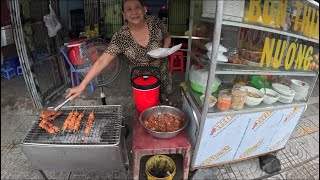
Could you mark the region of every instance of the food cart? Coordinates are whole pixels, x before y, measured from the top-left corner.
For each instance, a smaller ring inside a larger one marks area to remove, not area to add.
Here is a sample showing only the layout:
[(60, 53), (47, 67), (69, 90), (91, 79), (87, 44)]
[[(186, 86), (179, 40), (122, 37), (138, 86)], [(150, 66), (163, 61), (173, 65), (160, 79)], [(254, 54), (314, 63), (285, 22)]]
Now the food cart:
[[(253, 0), (243, 1), (214, 1), (198, 0), (191, 1), (188, 50), (188, 55), (185, 82), (182, 88), (183, 110), (190, 119), (188, 130), (189, 136), (193, 149), (193, 155), (190, 167), (194, 169), (221, 165), (248, 159), (279, 151), (284, 148), (307, 105), (314, 86), (318, 77), (319, 31), (319, 4), (314, 1), (257, 1)], [(210, 38), (211, 42), (191, 39), (195, 34)], [(199, 70), (191, 64), (200, 63), (204, 68)], [(204, 95), (204, 99), (199, 98)]]

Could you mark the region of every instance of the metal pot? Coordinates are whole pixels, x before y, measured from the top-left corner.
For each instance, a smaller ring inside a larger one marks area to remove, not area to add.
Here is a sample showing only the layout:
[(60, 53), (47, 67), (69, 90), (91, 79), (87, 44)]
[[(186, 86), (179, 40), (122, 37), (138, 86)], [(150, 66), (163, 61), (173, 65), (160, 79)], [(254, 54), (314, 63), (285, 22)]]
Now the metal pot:
[[(178, 135), (187, 125), (189, 120), (186, 118), (184, 112), (174, 107), (170, 106), (161, 105), (159, 106), (155, 106), (147, 109), (143, 111), (140, 115), (139, 119), (142, 125), (147, 132), (151, 135), (158, 138), (166, 139), (174, 137)], [(151, 115), (160, 114), (162, 113), (162, 114), (167, 113), (168, 113), (172, 115), (181, 119), (182, 119), (183, 123), (182, 127), (179, 129), (175, 131), (171, 132), (159, 132), (151, 130), (146, 127), (145, 128), (144, 121), (147, 120)]]

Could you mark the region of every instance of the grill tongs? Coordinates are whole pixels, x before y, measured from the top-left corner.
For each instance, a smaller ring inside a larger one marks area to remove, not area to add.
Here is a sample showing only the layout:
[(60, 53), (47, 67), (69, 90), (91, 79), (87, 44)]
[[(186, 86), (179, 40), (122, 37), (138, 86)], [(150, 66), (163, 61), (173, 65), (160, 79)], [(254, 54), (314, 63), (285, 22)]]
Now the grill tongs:
[(68, 99), (67, 99), (63, 102), (54, 108), (53, 107), (49, 107), (48, 109), (56, 111), (60, 109), (62, 107), (67, 103), (72, 100), (70, 96)]

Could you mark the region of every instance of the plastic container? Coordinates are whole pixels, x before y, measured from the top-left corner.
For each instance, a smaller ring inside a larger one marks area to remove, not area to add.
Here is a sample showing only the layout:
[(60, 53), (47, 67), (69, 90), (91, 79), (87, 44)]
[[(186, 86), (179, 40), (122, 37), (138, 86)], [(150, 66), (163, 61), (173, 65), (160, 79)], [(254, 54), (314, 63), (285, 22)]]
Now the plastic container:
[(264, 88), (268, 88), (270, 89), (272, 87), (268, 80), (265, 77), (261, 76), (252, 76), (252, 78), (251, 85), (256, 88), (259, 89)]
[(232, 90), (232, 99), (231, 108), (235, 110), (241, 110), (245, 107), (244, 106), (246, 99), (247, 93), (247, 89), (245, 87), (241, 86), (234, 86)]
[[(198, 83), (194, 82), (190, 80), (188, 81), (190, 81), (190, 85), (192, 89), (196, 91), (201, 93), (205, 92), (205, 88), (207, 87), (204, 87)], [(212, 87), (211, 93), (212, 93), (216, 92), (221, 84), (221, 82), (217, 77), (217, 81)]]
[(160, 80), (157, 77), (153, 76), (141, 76), (134, 78), (132, 81), (132, 85), (134, 98), (137, 110), (142, 113), (145, 109), (155, 106), (159, 104)]
[(77, 40), (79, 41), (69, 42), (67, 46), (68, 47), (68, 51), (70, 60), (73, 65), (80, 65), (84, 64), (83, 53), (83, 48), (85, 44), (85, 41), (83, 40)]
[(230, 92), (227, 90), (222, 90), (221, 92), (220, 90), (218, 97), (217, 108), (221, 111), (227, 111), (231, 108), (231, 104), (232, 100)]
[[(150, 180), (172, 180), (174, 176), (176, 173), (176, 167), (175, 163), (170, 157), (163, 155), (155, 155), (148, 159), (148, 160), (146, 163), (145, 171), (147, 175), (147, 179)], [(155, 177), (152, 172), (153, 168), (161, 169), (162, 170), (167, 173), (166, 175), (168, 176), (164, 177)]]

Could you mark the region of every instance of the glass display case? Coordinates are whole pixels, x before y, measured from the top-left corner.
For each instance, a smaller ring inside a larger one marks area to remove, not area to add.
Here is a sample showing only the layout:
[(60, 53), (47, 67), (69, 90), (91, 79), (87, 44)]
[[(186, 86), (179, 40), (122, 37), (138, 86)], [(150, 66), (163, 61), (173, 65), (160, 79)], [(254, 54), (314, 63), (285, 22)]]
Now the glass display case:
[[(183, 98), (183, 109), (192, 120), (189, 126), (189, 133), (194, 149), (191, 167), (195, 169), (208, 166), (213, 166), (255, 157), (283, 149), (306, 106), (318, 77), (319, 67), (319, 7), (316, 1), (256, 1), (252, 0), (240, 1), (233, 0), (227, 1), (217, 1), (199, 0), (191, 1), (188, 50), (188, 56), (186, 70), (185, 84), (182, 88)], [(217, 102), (213, 107), (209, 106), (210, 96), (214, 96)], [(200, 100), (201, 95), (205, 95), (204, 101)], [(201, 39), (191, 37), (206, 37)], [(216, 136), (211, 135), (219, 131)], [(255, 130), (258, 123), (259, 129)]]

